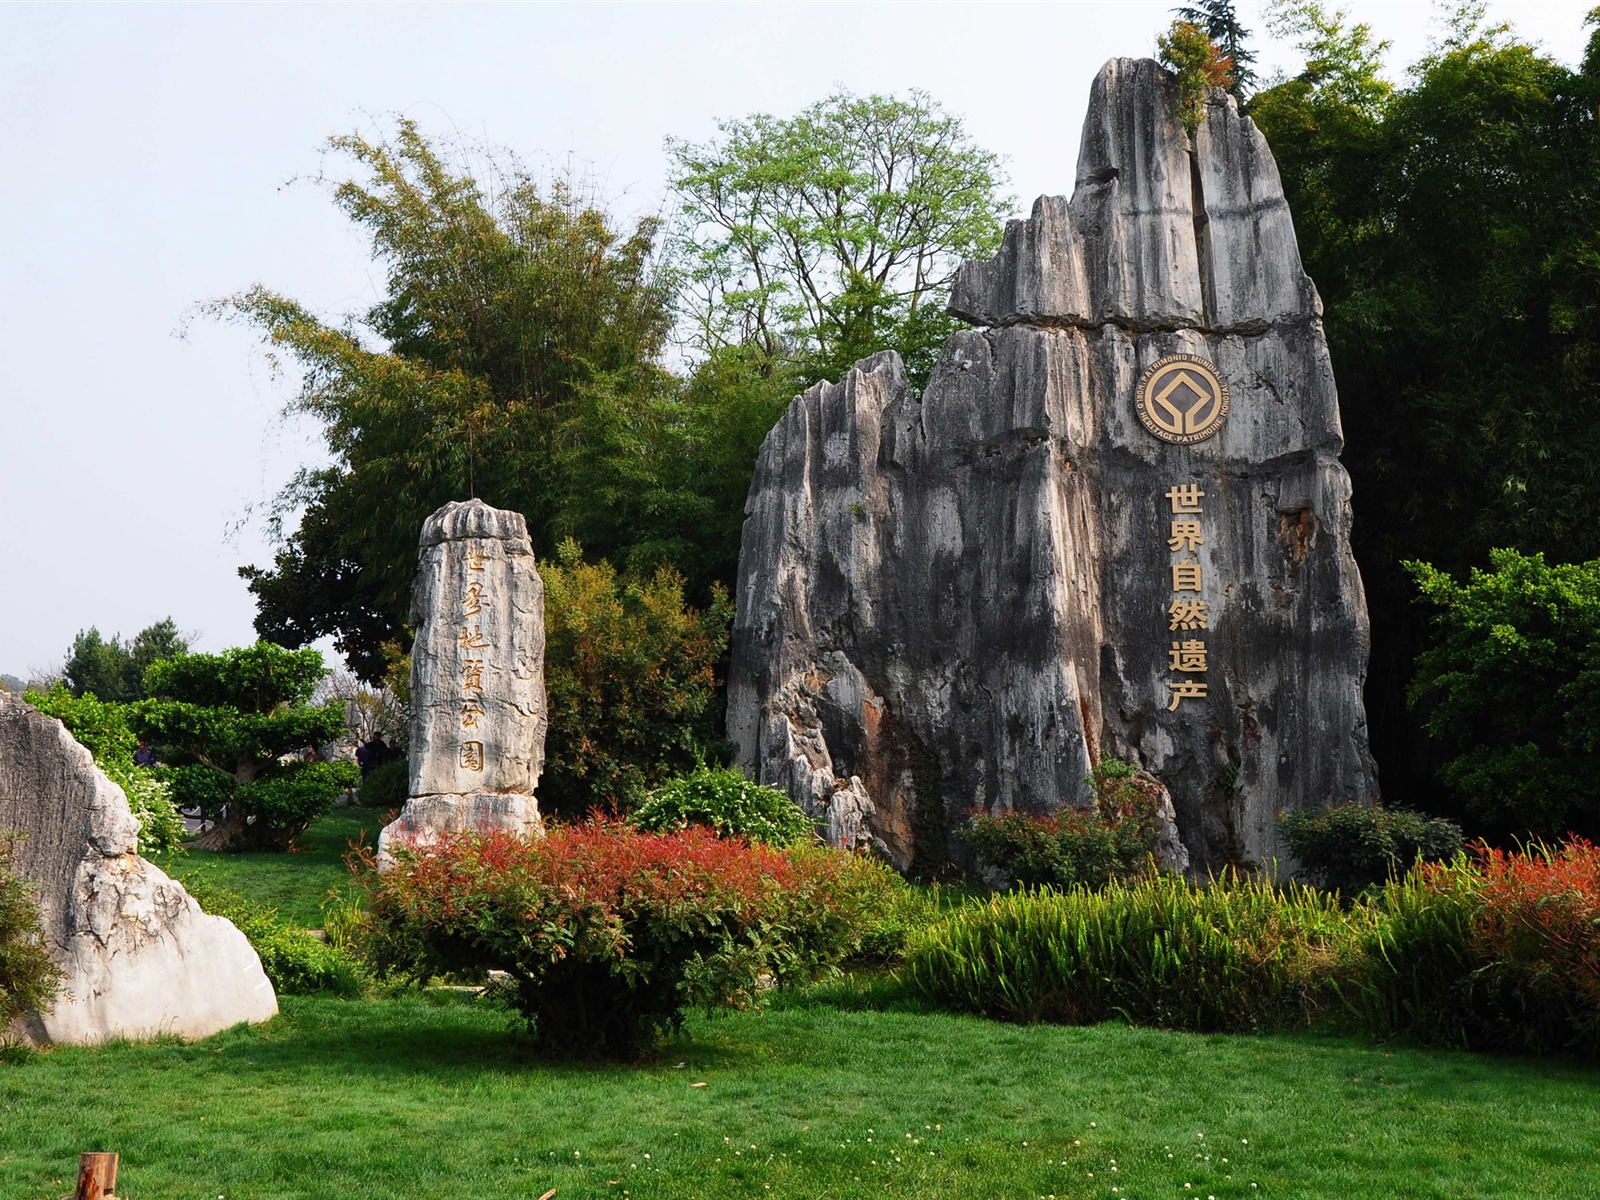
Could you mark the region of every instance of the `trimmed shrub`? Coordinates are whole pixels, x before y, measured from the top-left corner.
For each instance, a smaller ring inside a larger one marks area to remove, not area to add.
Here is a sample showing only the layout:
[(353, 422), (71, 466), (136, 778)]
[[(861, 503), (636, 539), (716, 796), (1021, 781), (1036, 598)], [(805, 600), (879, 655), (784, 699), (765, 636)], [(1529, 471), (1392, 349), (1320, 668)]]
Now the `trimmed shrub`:
[(19, 834), (0, 834), (0, 1043), (5, 1040), (7, 1029), (15, 1019), (47, 1007), (59, 991), (62, 974), (43, 943), (40, 914), (32, 884), (10, 871), (10, 863)]
[(179, 810), (196, 813), (203, 818), (214, 818), (233, 797), (234, 778), (228, 773), (200, 763), (192, 763), (176, 767), (158, 768), (169, 782), (173, 803)]
[(1027, 887), (1048, 886), (1065, 890), (1079, 885), (1098, 886), (1112, 879), (1127, 881), (1149, 873), (1159, 838), (1154, 790), (1130, 764), (1108, 759), (1096, 767), (1089, 778), (1097, 799), (1093, 810), (1067, 809), (1050, 816), (976, 814), (960, 835), (982, 866), (1000, 872), (1012, 884)]
[(248, 816), (247, 836), (250, 843), (259, 847), (278, 849), (288, 847), (316, 819), (331, 810), (339, 793), (356, 786), (359, 781), (359, 769), (355, 763), (347, 761), (327, 762), (294, 762), (278, 765), (235, 790), (234, 798)]
[(1205, 887), (1162, 873), (1128, 884), (1113, 881), (1098, 891), (1082, 885), (1064, 891), (1045, 889), (1010, 892), (961, 909), (912, 936), (900, 975), (921, 996), (945, 1007), (1021, 1022), (1094, 1023), (1114, 1018), (1132, 1023), (1206, 1031), (1305, 1026), (1338, 998), (1335, 964), (1349, 954), (1351, 921), (1331, 898), (1294, 884), (1284, 889), (1229, 873)]
[(660, 1033), (679, 1027), (685, 1007), (750, 1007), (759, 1003), (767, 976), (792, 982), (826, 973), (861, 943), (861, 925), (884, 881), (877, 864), (837, 852), (810, 850), (787, 854), (766, 846), (722, 839), (700, 826), (672, 834), (649, 834), (615, 821), (557, 827), (544, 838), (527, 842), (507, 835), (453, 835), (426, 849), (397, 849), (392, 869), (364, 872), (374, 955), (381, 971), (426, 976), (504, 970), (512, 979), (507, 994), (542, 1051), (568, 1055), (633, 1056), (650, 1047)]
[(1402, 873), (1416, 861), (1438, 862), (1452, 860), (1463, 848), (1462, 830), (1456, 823), (1410, 811), (1352, 802), (1326, 808), (1285, 813), (1278, 822), (1303, 876), (1320, 887), (1339, 892), (1348, 902), (1368, 888), (1381, 886), (1395, 873)]
[(300, 995), (328, 992), (347, 999), (359, 998), (368, 992), (367, 972), (361, 962), (345, 946), (332, 944), (282, 921), (274, 909), (261, 907), (237, 893), (214, 884), (202, 875), (187, 878), (184, 885), (206, 913), (227, 918), (247, 937), (261, 959), (263, 969), (279, 994)]
[(382, 763), (372, 768), (361, 778), (356, 803), (365, 808), (386, 809), (397, 808), (403, 805), (409, 797), (409, 762), (402, 758)]
[(691, 825), (708, 827), (720, 837), (742, 837), (780, 847), (816, 840), (815, 824), (785, 792), (752, 782), (739, 771), (702, 765), (693, 771), (655, 788), (628, 819), (634, 827), (647, 832), (678, 832)]

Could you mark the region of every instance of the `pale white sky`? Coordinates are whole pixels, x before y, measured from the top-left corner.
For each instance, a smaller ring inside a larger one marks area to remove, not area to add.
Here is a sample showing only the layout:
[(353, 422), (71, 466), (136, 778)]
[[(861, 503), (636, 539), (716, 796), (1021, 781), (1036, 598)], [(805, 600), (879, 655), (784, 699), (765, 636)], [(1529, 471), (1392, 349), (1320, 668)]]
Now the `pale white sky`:
[[(0, 5), (0, 628), (0, 673), (58, 664), (75, 633), (92, 625), (127, 636), (169, 614), (211, 651), (253, 640), (253, 605), (235, 567), (271, 559), (259, 521), (229, 538), (229, 528), (271, 497), (297, 466), (322, 458), (314, 430), (283, 426), (275, 417), (294, 380), (273, 378), (248, 332), (192, 318), (193, 305), (260, 281), (329, 314), (365, 307), (377, 296), (364, 245), (312, 183), (325, 137), (357, 127), (372, 133), (394, 111), (416, 117), (430, 134), (508, 146), (534, 165), (568, 161), (591, 168), (621, 215), (662, 203), (665, 136), (708, 138), (718, 117), (792, 112), (842, 84), (859, 93), (925, 89), (965, 120), (974, 139), (1006, 157), (1021, 211), (1040, 193), (1070, 191), (1087, 88), (1105, 58), (1150, 53), (1172, 5), (1122, 0), (1055, 4)], [(1580, 57), (1587, 0), (1495, 2), (1489, 8), (1569, 63)], [(1393, 73), (1420, 56), (1434, 30), (1428, 2), (1349, 0), (1345, 7), (1393, 42)], [(1287, 49), (1268, 44), (1255, 0), (1239, 4), (1267, 65), (1299, 66)]]

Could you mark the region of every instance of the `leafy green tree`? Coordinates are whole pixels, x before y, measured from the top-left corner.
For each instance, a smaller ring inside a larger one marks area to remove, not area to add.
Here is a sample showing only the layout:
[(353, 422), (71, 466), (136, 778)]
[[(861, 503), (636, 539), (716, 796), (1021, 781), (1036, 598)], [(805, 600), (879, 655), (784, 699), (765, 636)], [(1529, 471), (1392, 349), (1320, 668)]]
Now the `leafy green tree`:
[(229, 815), (195, 844), (207, 849), (247, 845), (270, 849), (285, 849), (316, 817), (331, 808), (337, 792), (356, 783), (354, 764), (278, 760), (283, 756), (335, 740), (344, 730), (343, 704), (336, 700), (319, 707), (308, 703), (325, 671), (320, 651), (291, 651), (266, 641), (216, 654), (184, 654), (153, 665), (146, 677), (151, 697), (134, 706), (134, 723), (142, 735), (160, 743), (173, 764), (198, 763), (231, 776), (233, 787)]
[(719, 742), (722, 714), (713, 702), (717, 691), (716, 668), (726, 651), (733, 610), (725, 591), (715, 587), (709, 606), (698, 610), (686, 604), (682, 577), (663, 566), (650, 575), (620, 574), (607, 563), (586, 563), (578, 546), (569, 540), (560, 547), (556, 560), (541, 563), (547, 624), (546, 679), (550, 719), (545, 770), (539, 789), (542, 808), (572, 817), (597, 808), (614, 811), (633, 807), (648, 788), (693, 767)]
[(1249, 107), (1277, 156), (1306, 265), (1322, 293), (1355, 494), (1354, 546), (1366, 580), (1374, 639), (1366, 702), (1387, 792), (1433, 806), (1451, 803), (1430, 781), (1439, 748), (1426, 740), (1420, 710), (1408, 717), (1406, 698), (1416, 659), (1429, 635), (1402, 561), (1421, 559), (1458, 578), (1503, 546), (1571, 563), (1600, 557), (1600, 529), (1578, 518), (1600, 482), (1600, 381), (1600, 138), (1596, 125), (1597, 76), (1572, 69), (1503, 28), (1481, 29), (1474, 8), (1463, 5), (1446, 38), (1395, 88), (1380, 75), (1381, 46), (1367, 29), (1313, 2), (1281, 5), (1274, 29), (1299, 38), (1307, 70), (1257, 94)]
[(1594, 785), (1600, 770), (1600, 561), (1550, 566), (1542, 555), (1503, 549), (1491, 553), (1489, 570), (1472, 569), (1464, 584), (1423, 562), (1405, 564), (1422, 595), (1435, 608), (1431, 646), (1420, 656), (1411, 701), (1424, 707), (1427, 730), (1448, 750), (1441, 771), (1444, 781), (1463, 796), (1468, 810), (1486, 829), (1495, 834), (1553, 839), (1573, 830), (1593, 836), (1600, 831), (1600, 800)]
[(704, 144), (669, 138), (666, 147), (686, 222), (681, 241), (694, 347), (705, 355), (736, 346), (753, 347), (764, 372), (793, 368), (803, 380), (837, 378), (859, 358), (889, 347), (901, 351), (915, 385), (922, 387), (954, 322), (943, 313), (944, 292), (962, 259), (992, 254), (1000, 239), (1005, 177), (999, 157), (973, 144), (960, 121), (922, 91), (904, 98), (837, 93), (786, 119), (762, 114), (719, 123), (720, 135)]
[(646, 218), (624, 235), (568, 181), (542, 187), (509, 156), (493, 164), (493, 190), (448, 163), (412, 122), (401, 119), (392, 141), (374, 142), (355, 135), (331, 138), (330, 150), (353, 168), (350, 177), (328, 181), (335, 204), (366, 233), (385, 276), (385, 296), (367, 310), (331, 322), (260, 285), (220, 302), (214, 311), (258, 328), (271, 349), (298, 364), (302, 386), (287, 410), (320, 423), (333, 464), (302, 472), (277, 499), (277, 519), (300, 514), (271, 567), (242, 569), (258, 603), (258, 633), (293, 646), (330, 634), (357, 674), (373, 682), (384, 674), (383, 643), (400, 635), (415, 567), (416, 533), (425, 517), (444, 502), (470, 495), (525, 514), (536, 542), (551, 545), (566, 533), (582, 534), (595, 553), (626, 559), (638, 540), (658, 539), (660, 530), (618, 521), (590, 530), (592, 484), (627, 459), (627, 437), (671, 417), (672, 380), (659, 361), (672, 320), (671, 291), (655, 260), (656, 219)]
[(125, 645), (117, 634), (107, 641), (95, 627), (79, 633), (74, 640), (63, 669), (63, 676), (72, 695), (80, 697), (91, 693), (102, 701), (124, 704), (145, 696), (143, 681), (145, 670), (153, 663), (186, 651), (190, 640), (180, 633), (173, 619), (169, 617), (144, 629)]
[(1248, 46), (1250, 31), (1241, 25), (1232, 0), (1200, 0), (1197, 4), (1181, 6), (1171, 10), (1179, 20), (1194, 25), (1216, 46), (1229, 63), (1227, 82), (1221, 86), (1242, 97), (1253, 88), (1257, 78), (1253, 66), (1257, 56)]

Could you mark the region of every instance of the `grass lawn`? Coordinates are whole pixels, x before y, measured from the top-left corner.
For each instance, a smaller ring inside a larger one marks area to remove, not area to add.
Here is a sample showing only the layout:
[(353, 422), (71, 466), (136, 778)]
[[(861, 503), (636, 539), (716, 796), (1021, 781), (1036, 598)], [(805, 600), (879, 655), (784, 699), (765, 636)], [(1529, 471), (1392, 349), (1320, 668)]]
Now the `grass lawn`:
[(640, 1066), (559, 1066), (530, 1061), (510, 1037), (503, 1013), (472, 1003), (438, 1005), (415, 998), (364, 1002), (287, 998), (279, 1019), (200, 1042), (60, 1049), (0, 1068), (0, 1197), (53, 1200), (70, 1187), (79, 1151), (112, 1148), (124, 1155), (119, 1193), (133, 1199), (541, 1197), (749, 1197), (1144, 1198), (1148, 1197), (1600, 1197), (1600, 1074), (1574, 1065), (1382, 1047), (1318, 1036), (1199, 1036), (1120, 1028), (1011, 1027), (969, 1018), (871, 1011), (793, 1000), (770, 1012), (698, 1020), (654, 1062)]
[(260, 905), (275, 908), (286, 922), (304, 928), (322, 927), (321, 906), (331, 889), (342, 888), (350, 876), (343, 860), (349, 843), (362, 840), (374, 845), (388, 811), (375, 809), (339, 808), (312, 824), (292, 852), (251, 852), (229, 853), (186, 851), (173, 856), (151, 855), (151, 860), (176, 879), (185, 880), (201, 875), (216, 885), (225, 887)]
[[(529, 1057), (504, 1012), (484, 1002), (418, 994), (368, 1001), (286, 997), (278, 1019), (188, 1045), (173, 1041), (0, 1057), (0, 1200), (53, 1200), (71, 1190), (80, 1151), (109, 1148), (123, 1154), (118, 1193), (132, 1200), (373, 1200), (618, 1197), (630, 1200), (887, 1197), (1001, 1200), (1292, 1197), (1600, 1197), (1600, 1070), (1569, 1063), (1429, 1051), (1318, 1035), (1243, 1037), (1189, 1035), (1108, 1025), (1092, 1028), (1024, 1027), (881, 1007), (894, 990), (839, 987), (777, 997), (769, 1012), (696, 1019), (654, 1061), (636, 1066), (549, 1064)], [(297, 855), (184, 855), (171, 865), (181, 877), (198, 870), (303, 924), (320, 924), (320, 899), (343, 878), (342, 849), (364, 829), (373, 838), (382, 814), (344, 809), (314, 826)]]

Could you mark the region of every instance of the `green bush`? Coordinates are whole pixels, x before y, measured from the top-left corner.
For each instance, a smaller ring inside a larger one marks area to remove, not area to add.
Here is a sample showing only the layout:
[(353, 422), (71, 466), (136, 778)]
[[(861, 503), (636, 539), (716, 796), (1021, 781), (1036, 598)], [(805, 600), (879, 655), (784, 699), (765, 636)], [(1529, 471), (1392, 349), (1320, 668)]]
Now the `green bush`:
[(1130, 764), (1110, 759), (1096, 767), (1088, 779), (1097, 797), (1093, 810), (1068, 809), (1046, 817), (1017, 813), (994, 816), (977, 813), (959, 835), (982, 866), (999, 872), (1013, 885), (1068, 888), (1080, 885), (1097, 886), (1113, 879), (1128, 881), (1149, 872), (1159, 839), (1155, 791)]
[(892, 965), (900, 961), (910, 940), (917, 932), (938, 919), (942, 912), (939, 885), (923, 886), (910, 884), (887, 864), (859, 855), (860, 861), (870, 864), (878, 876), (878, 893), (865, 911), (859, 931), (859, 944), (846, 956), (853, 962), (869, 965)]
[(1392, 874), (1405, 872), (1418, 858), (1431, 862), (1452, 860), (1461, 850), (1463, 843), (1461, 827), (1447, 820), (1427, 817), (1415, 812), (1352, 802), (1327, 808), (1286, 813), (1278, 820), (1289, 848), (1299, 865), (1299, 874), (1322, 888), (1338, 891), (1348, 902), (1366, 889), (1382, 885)]
[(352, 761), (294, 762), (278, 765), (236, 789), (234, 796), (250, 823), (247, 830), (248, 840), (259, 847), (286, 848), (316, 819), (331, 810), (339, 793), (359, 783), (359, 769)]
[(1439, 774), (1485, 829), (1509, 836), (1558, 838), (1573, 830), (1595, 834), (1600, 824), (1594, 781), (1600, 770), (1600, 561), (1549, 565), (1541, 553), (1530, 556), (1504, 549), (1490, 552), (1490, 571), (1473, 568), (1464, 584), (1425, 563), (1407, 563), (1422, 597), (1436, 607), (1429, 648), (1417, 658), (1417, 673), (1410, 690), (1413, 706), (1426, 705), (1426, 727), (1445, 754)]
[(232, 798), (234, 787), (233, 777), (224, 771), (199, 763), (192, 763), (174, 767), (160, 768), (170, 784), (172, 801), (178, 809), (199, 813), (203, 817), (215, 817)]
[(131, 706), (99, 701), (92, 693), (76, 698), (60, 682), (49, 693), (28, 690), (24, 700), (44, 714), (62, 721), (74, 738), (88, 749), (103, 773), (122, 788), (134, 816), (140, 823), (139, 846), (145, 852), (170, 852), (180, 849), (186, 830), (161, 771), (136, 765), (133, 759), (140, 743), (130, 723)]
[(1066, 891), (1044, 889), (1010, 892), (962, 908), (912, 936), (900, 974), (919, 995), (944, 1007), (1022, 1022), (1094, 1023), (1114, 1018), (1140, 1024), (1205, 1031), (1295, 1027), (1308, 1024), (1338, 998), (1336, 964), (1350, 956), (1352, 923), (1333, 899), (1294, 884), (1281, 890), (1231, 873), (1204, 887), (1164, 873), (1126, 884), (1114, 880), (1098, 891), (1081, 885)]
[(1473, 948), (1472, 927), (1481, 879), (1465, 854), (1447, 864), (1413, 868), (1388, 882), (1365, 905), (1375, 918), (1362, 932), (1359, 943), (1360, 966), (1346, 991), (1347, 1002), (1364, 1027), (1378, 1038), (1409, 1034), (1433, 1044), (1462, 1047), (1472, 1043), (1473, 1013), (1482, 1009), (1488, 993), (1477, 985), (1485, 965)]
[(357, 956), (346, 946), (323, 941), (308, 931), (291, 927), (280, 919), (275, 909), (261, 907), (237, 893), (214, 884), (203, 876), (189, 876), (184, 885), (206, 913), (227, 918), (245, 935), (258, 954), (266, 974), (280, 994), (299, 995), (329, 992), (348, 1000), (366, 995), (369, 984), (367, 971)]
[(357, 799), (361, 807), (385, 810), (402, 806), (409, 797), (409, 763), (404, 759), (396, 759), (374, 766), (360, 781)]
[(708, 827), (720, 837), (743, 837), (781, 847), (816, 840), (815, 823), (784, 792), (750, 781), (739, 771), (703, 765), (654, 789), (628, 819), (638, 829), (650, 832), (678, 832), (691, 825)]
[(555, 827), (542, 839), (527, 841), (504, 834), (450, 836), (425, 849), (397, 848), (393, 868), (364, 874), (375, 961), (382, 971), (420, 977), (506, 971), (513, 981), (504, 994), (528, 1025), (539, 1049), (561, 1055), (633, 1056), (649, 1048), (661, 1032), (680, 1026), (685, 1007), (749, 1007), (760, 1003), (769, 980), (796, 982), (825, 974), (862, 943), (862, 921), (882, 891), (883, 871), (871, 861), (819, 848), (786, 853), (693, 827), (675, 834), (644, 834), (618, 821)]
[(665, 565), (653, 573), (619, 572), (606, 562), (586, 563), (576, 542), (562, 543), (555, 561), (541, 561), (547, 628), (546, 678), (550, 732), (539, 800), (544, 811), (574, 817), (594, 810), (623, 811), (639, 802), (649, 788), (691, 768), (720, 734), (720, 716), (713, 702), (717, 689), (716, 668), (727, 646), (733, 608), (720, 584), (712, 588), (709, 606), (699, 611), (686, 603), (683, 577)]
[(62, 975), (43, 942), (39, 912), (32, 885), (11, 871), (10, 864), (18, 834), (0, 834), (0, 1042), (5, 1041), (8, 1029), (15, 1019), (46, 1008), (58, 994)]

